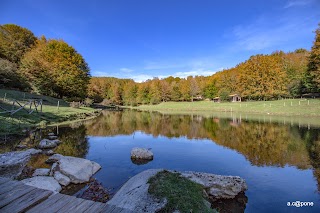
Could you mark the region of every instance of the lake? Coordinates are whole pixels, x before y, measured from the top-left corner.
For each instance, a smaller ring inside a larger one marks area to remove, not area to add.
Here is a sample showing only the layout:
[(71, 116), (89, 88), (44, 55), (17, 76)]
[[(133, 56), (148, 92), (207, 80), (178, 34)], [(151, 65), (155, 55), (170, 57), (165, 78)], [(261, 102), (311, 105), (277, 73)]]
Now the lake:
[[(266, 117), (250, 119), (246, 115), (226, 116), (211, 115), (204, 116), (200, 115), (164, 114), (153, 112), (142, 112), (131, 110), (122, 111), (105, 111), (96, 119), (76, 123), (62, 127), (55, 127), (50, 130), (58, 134), (59, 138), (63, 142), (55, 151), (60, 154), (86, 158), (95, 161), (103, 167), (95, 176), (103, 185), (114, 193), (131, 177), (146, 169), (155, 168), (162, 168), (183, 171), (195, 171), (226, 175), (234, 175), (242, 177), (247, 181), (248, 189), (245, 194), (249, 198), (244, 212), (320, 212), (320, 127), (315, 125), (301, 124), (289, 118), (284, 122)], [(145, 164), (139, 164), (130, 160), (130, 152), (133, 147), (139, 147), (150, 148), (154, 154), (154, 160)], [(313, 207), (287, 207), (287, 202), (306, 201), (315, 203)], [(40, 138), (48, 133), (47, 129), (34, 136)]]

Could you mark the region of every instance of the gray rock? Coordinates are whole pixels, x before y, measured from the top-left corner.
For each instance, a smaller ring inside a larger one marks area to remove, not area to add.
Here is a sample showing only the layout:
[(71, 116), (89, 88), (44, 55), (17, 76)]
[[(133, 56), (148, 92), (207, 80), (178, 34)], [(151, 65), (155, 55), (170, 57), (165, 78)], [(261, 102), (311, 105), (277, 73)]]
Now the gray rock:
[(57, 136), (53, 135), (52, 136), (48, 136), (49, 141), (50, 140), (54, 140), (58, 138)]
[(50, 140), (56, 143), (57, 145), (61, 144), (61, 141), (57, 139), (53, 140)]
[(41, 140), (38, 147), (41, 149), (55, 148), (57, 145), (57, 143), (53, 140), (52, 140), (45, 139)]
[(33, 174), (32, 176), (34, 177), (35, 176), (49, 176), (50, 170), (51, 169), (42, 168), (38, 168), (40, 169), (36, 169)]
[(71, 181), (70, 178), (69, 178), (58, 171), (57, 170), (54, 174), (54, 177), (59, 183), (60, 184), (64, 186), (65, 186), (69, 185)]
[(150, 150), (143, 148), (138, 148), (136, 147), (131, 150), (131, 158), (135, 159), (139, 159), (152, 160), (153, 158), (153, 154)]
[(53, 164), (50, 170), (49, 176), (53, 176), (56, 170), (57, 172), (59, 169), (58, 163), (53, 163)]
[(48, 136), (54, 136), (56, 134), (52, 133), (48, 133)]
[(158, 173), (162, 169), (150, 169), (140, 173), (129, 179), (113, 197), (107, 204), (114, 205), (118, 207), (131, 210), (133, 212), (156, 212), (162, 209), (167, 203), (166, 199), (161, 200), (157, 199), (148, 193), (149, 184), (147, 183), (150, 177), (151, 177)]
[[(159, 200), (154, 197), (147, 192), (149, 187), (148, 180), (163, 169), (150, 169), (142, 172), (136, 175), (127, 181), (113, 197), (107, 204), (114, 205), (118, 207), (128, 209), (134, 212), (156, 212), (163, 208), (166, 204), (167, 200)], [(247, 186), (245, 182), (242, 178), (235, 176), (224, 176), (206, 173), (192, 172), (179, 172), (182, 176), (202, 185), (209, 191), (209, 197), (215, 196), (215, 199), (228, 198), (234, 198), (237, 194), (246, 190)], [(208, 202), (204, 201), (206, 206), (210, 207), (212, 205)], [(217, 191), (211, 192), (214, 188)], [(174, 170), (169, 172), (175, 172)]]
[(48, 156), (51, 156), (56, 153), (52, 150), (47, 150), (49, 151), (43, 151), (43, 155), (44, 154)]
[(57, 180), (56, 181), (53, 177), (45, 176), (38, 176), (34, 177), (22, 180), (21, 182), (27, 185), (33, 186), (39, 188), (52, 191), (56, 193), (61, 191), (62, 189), (60, 185)]
[(53, 163), (58, 161), (64, 157), (63, 155), (59, 154), (55, 154), (53, 155), (46, 160), (46, 163)]
[(32, 155), (41, 153), (41, 150), (32, 149), (29, 149), (24, 151), (7, 152), (9, 153), (0, 154), (0, 176), (10, 178), (14, 178), (20, 175), (23, 169), (29, 160), (31, 156)]
[(193, 181), (202, 185), (207, 189), (207, 194), (208, 192), (209, 196), (214, 198), (215, 199), (229, 199), (233, 198), (241, 192), (243, 192), (247, 190), (247, 185), (244, 179), (243, 179), (238, 176), (225, 176), (206, 173), (194, 172), (182, 172), (181, 175)]
[(60, 172), (65, 175), (69, 177), (72, 183), (84, 183), (89, 181), (90, 177), (98, 171), (101, 167), (100, 165), (96, 163), (86, 159), (79, 158), (73, 157), (65, 156), (58, 161), (59, 165)]

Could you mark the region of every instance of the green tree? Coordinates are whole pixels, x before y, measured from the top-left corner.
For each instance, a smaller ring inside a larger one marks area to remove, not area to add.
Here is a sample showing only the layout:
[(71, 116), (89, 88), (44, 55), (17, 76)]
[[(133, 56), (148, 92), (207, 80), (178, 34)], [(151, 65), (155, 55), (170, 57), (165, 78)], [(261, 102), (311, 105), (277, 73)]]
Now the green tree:
[(13, 88), (20, 89), (22, 90), (29, 89), (29, 86), (25, 80), (19, 73), (16, 64), (5, 59), (0, 58), (0, 87)]
[(15, 63), (18, 63), (23, 56), (34, 44), (36, 40), (36, 38), (33, 33), (29, 30), (25, 28), (12, 24), (7, 24), (3, 25), (0, 25), (0, 57), (8, 60)]
[(309, 58), (308, 69), (308, 74), (309, 80), (308, 78), (309, 88), (310, 92), (315, 92), (320, 91), (320, 23), (319, 26), (317, 30), (314, 32), (316, 33), (315, 40), (312, 47)]
[(84, 98), (87, 93), (87, 88), (90, 79), (89, 68), (82, 56), (71, 46), (62, 40), (48, 40), (43, 36), (30, 51), (26, 53), (21, 61), (21, 71), (28, 79), (31, 83), (34, 89), (42, 94), (54, 96), (62, 98), (64, 97), (69, 98)]

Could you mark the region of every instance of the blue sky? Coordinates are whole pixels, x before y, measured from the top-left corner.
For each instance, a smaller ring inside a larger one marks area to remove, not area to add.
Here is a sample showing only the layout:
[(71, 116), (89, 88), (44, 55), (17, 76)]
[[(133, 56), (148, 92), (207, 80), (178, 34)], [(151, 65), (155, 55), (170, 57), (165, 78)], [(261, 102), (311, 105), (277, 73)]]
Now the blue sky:
[(292, 51), (298, 48), (310, 49), (315, 36), (313, 32), (317, 27), (320, 20), (320, 0), (188, 0), (86, 0), (0, 0), (0, 24), (13, 23), (27, 28), (34, 32), (36, 36), (44, 35), (49, 38), (57, 38), (62, 39), (77, 49), (79, 53), (83, 55), (90, 67), (92, 76), (110, 76), (122, 78), (131, 78), (138, 82), (155, 77), (163, 78), (170, 75), (184, 77), (191, 75), (210, 75), (224, 68), (230, 68), (247, 59), (252, 55), (260, 53), (266, 54), (277, 50)]

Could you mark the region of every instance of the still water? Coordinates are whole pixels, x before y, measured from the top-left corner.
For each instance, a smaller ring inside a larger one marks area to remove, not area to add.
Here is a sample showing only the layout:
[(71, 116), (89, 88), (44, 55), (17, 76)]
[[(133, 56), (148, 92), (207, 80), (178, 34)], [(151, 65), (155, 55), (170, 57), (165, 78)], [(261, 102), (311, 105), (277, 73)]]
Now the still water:
[[(245, 179), (249, 188), (245, 193), (248, 198), (245, 212), (320, 212), (320, 128), (315, 126), (296, 125), (291, 123), (263, 122), (256, 120), (233, 118), (220, 118), (216, 116), (182, 115), (168, 115), (152, 112), (141, 112), (129, 110), (123, 111), (105, 111), (98, 118), (64, 127), (57, 127), (52, 130), (59, 134), (59, 139), (64, 142), (55, 151), (64, 155), (83, 157), (97, 162), (103, 167), (95, 176), (105, 187), (111, 188), (114, 193), (131, 177), (140, 172), (150, 168), (161, 168), (184, 171), (195, 171), (213, 173), (223, 175), (236, 175)], [(154, 154), (154, 160), (146, 164), (137, 165), (130, 160), (130, 152), (133, 147), (139, 147), (150, 148)], [(287, 207), (287, 202), (293, 201), (307, 201), (315, 203), (313, 207)]]

